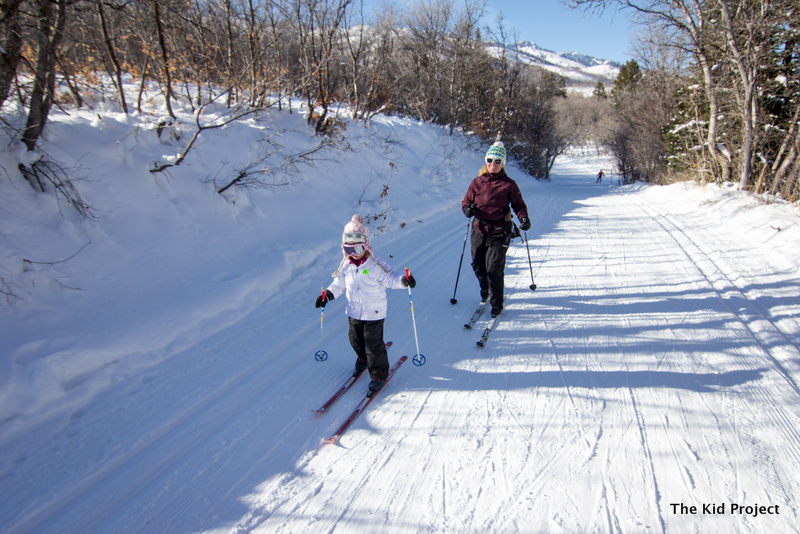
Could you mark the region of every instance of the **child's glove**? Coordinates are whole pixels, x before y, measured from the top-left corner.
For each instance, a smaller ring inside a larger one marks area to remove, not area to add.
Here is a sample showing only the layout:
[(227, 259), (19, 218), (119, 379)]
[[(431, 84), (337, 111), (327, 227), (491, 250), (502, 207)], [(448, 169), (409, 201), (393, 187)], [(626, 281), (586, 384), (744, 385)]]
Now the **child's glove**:
[(324, 300), (322, 294), (318, 295), (316, 299), (315, 306), (317, 308), (324, 308), (328, 301), (336, 299), (330, 290), (325, 290), (325, 297)]
[(412, 275), (408, 275), (410, 276), (407, 278), (402, 278), (402, 282), (404, 286), (409, 287), (413, 289), (416, 285), (416, 281)]

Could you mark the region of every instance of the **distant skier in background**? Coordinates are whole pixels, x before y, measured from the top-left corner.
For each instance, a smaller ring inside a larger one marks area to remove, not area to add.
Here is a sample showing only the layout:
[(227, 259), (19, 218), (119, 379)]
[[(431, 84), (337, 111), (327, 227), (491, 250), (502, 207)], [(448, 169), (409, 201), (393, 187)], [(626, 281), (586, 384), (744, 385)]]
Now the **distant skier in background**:
[(486, 162), (479, 174), (471, 183), (462, 201), (462, 211), (468, 217), (474, 217), (471, 236), (472, 266), (480, 286), (481, 301), (490, 300), (492, 317), (499, 315), (503, 311), (504, 273), (506, 254), (514, 233), (514, 225), (512, 221), (511, 208), (516, 213), (522, 230), (527, 231), (531, 226), (526, 205), (516, 182), (507, 176), (505, 171), (506, 151), (503, 142), (497, 141), (488, 150), (485, 157)]
[(332, 275), (334, 280), (324, 292), (325, 298), (321, 293), (317, 298), (315, 304), (316, 308), (324, 308), (327, 302), (345, 294), (347, 298), (346, 313), (349, 319), (349, 340), (357, 356), (354, 372), (354, 377), (368, 368), (371, 379), (368, 390), (375, 392), (381, 389), (388, 375), (389, 365), (386, 347), (383, 337), (384, 321), (387, 311), (386, 289), (403, 289), (409, 287), (414, 288), (416, 284), (414, 277), (409, 274), (408, 279), (402, 274), (395, 271), (382, 259), (375, 256), (369, 242), (369, 231), (360, 215), (355, 214), (344, 228), (342, 239), (343, 258), (336, 272)]
[(601, 169), (597, 175), (597, 178), (596, 183), (601, 183), (604, 176), (604, 173), (602, 169)]

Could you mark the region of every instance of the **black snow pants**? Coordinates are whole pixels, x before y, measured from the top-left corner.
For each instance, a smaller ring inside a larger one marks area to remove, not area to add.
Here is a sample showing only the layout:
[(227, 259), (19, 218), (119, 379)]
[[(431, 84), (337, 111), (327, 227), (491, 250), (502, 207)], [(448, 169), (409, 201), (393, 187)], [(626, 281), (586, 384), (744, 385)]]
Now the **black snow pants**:
[(489, 302), (493, 309), (503, 310), (504, 277), (505, 260), (512, 234), (508, 233), (491, 235), (473, 231), (471, 236), (472, 266), (479, 283), (482, 297), (488, 294)]
[(383, 339), (384, 319), (370, 321), (360, 320), (349, 317), (349, 340), (359, 360), (366, 361), (371, 379), (381, 381), (385, 380), (388, 376), (389, 366), (387, 350)]

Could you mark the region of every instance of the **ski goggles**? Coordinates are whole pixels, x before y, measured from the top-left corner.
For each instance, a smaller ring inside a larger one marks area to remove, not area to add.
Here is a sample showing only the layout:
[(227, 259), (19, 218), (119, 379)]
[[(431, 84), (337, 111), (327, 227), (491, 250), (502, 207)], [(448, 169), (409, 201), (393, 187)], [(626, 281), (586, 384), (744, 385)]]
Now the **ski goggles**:
[(501, 165), (503, 161), (504, 160), (500, 159), (486, 158), (486, 163), (489, 164), (493, 163), (499, 165)]
[(360, 243), (348, 244), (346, 243), (341, 245), (346, 256), (358, 256), (364, 253), (366, 247), (364, 243)]

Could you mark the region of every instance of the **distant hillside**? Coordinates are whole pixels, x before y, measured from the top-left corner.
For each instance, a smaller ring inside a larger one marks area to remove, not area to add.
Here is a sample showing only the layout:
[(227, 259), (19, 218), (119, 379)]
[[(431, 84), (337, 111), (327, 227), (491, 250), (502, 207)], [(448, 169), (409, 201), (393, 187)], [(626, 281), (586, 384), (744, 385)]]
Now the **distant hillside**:
[[(523, 41), (514, 46), (508, 47), (506, 52), (509, 57), (513, 57), (517, 52), (520, 61), (527, 64), (537, 66), (561, 75), (566, 79), (570, 90), (588, 93), (592, 92), (599, 80), (609, 89), (620, 72), (621, 65), (613, 61), (599, 59), (584, 53), (572, 52), (567, 53), (550, 51), (539, 47), (534, 43), (529, 41)], [(501, 50), (497, 44), (491, 47), (496, 54)]]

